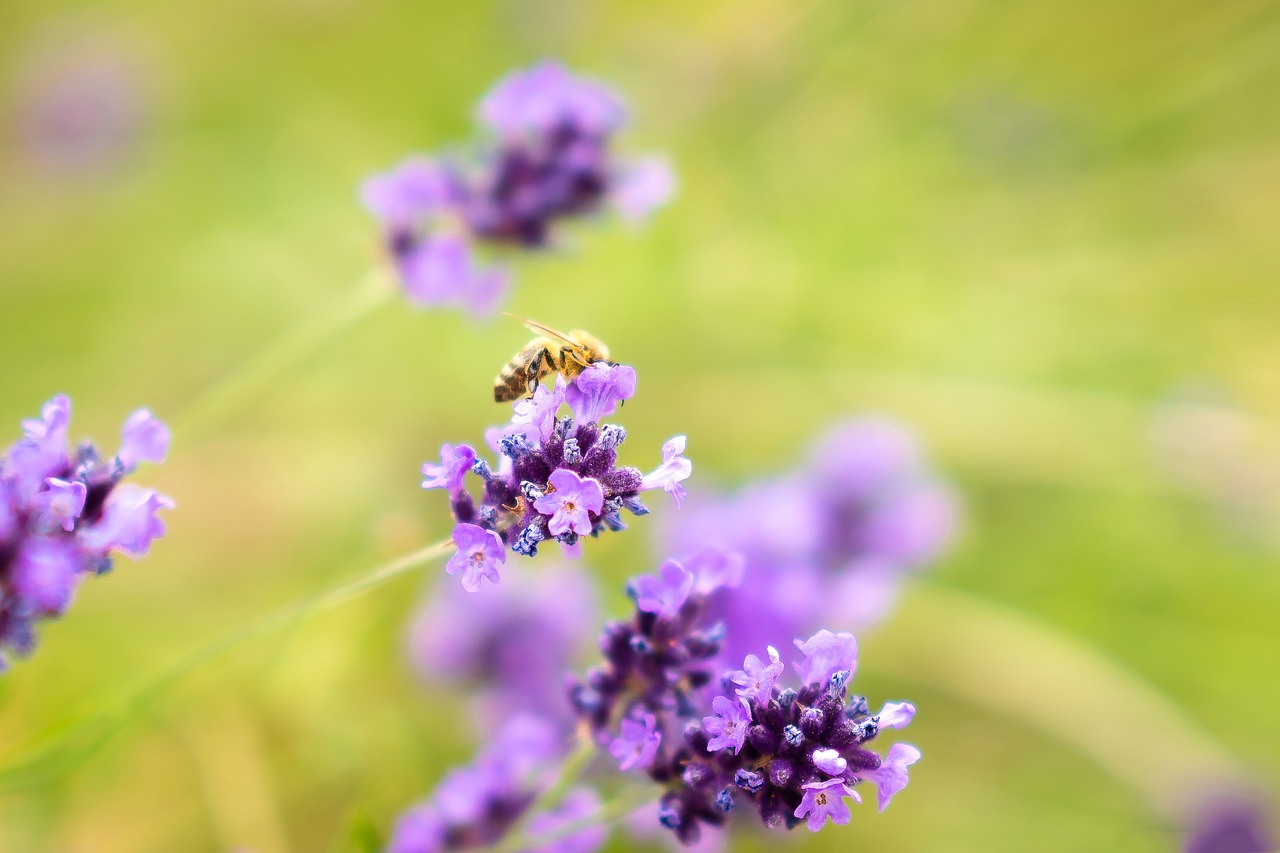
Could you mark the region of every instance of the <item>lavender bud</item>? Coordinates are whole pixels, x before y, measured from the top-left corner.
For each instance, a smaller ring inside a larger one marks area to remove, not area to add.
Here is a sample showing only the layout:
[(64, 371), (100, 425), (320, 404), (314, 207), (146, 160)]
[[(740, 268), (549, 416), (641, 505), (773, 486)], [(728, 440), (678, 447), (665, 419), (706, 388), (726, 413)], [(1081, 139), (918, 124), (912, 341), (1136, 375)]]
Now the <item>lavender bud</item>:
[(615, 448), (625, 441), (626, 437), (626, 430), (618, 425), (608, 424), (601, 427), (599, 437), (596, 444), (597, 447), (603, 450), (607, 450)]
[(472, 472), (487, 482), (493, 479), (493, 473), (487, 462), (481, 459), (476, 459), (472, 464)]
[(803, 711), (800, 716), (800, 729), (806, 736), (816, 739), (821, 737), (826, 725), (826, 715), (820, 707), (811, 707)]
[(798, 698), (795, 690), (788, 688), (781, 691), (777, 697), (777, 701), (780, 707), (784, 710), (789, 710), (794, 701)]
[(571, 466), (576, 466), (582, 461), (582, 453), (580, 449), (576, 438), (569, 438), (564, 441), (563, 446), (563, 453), (562, 460), (564, 465)]
[(523, 432), (501, 437), (498, 442), (500, 451), (514, 461), (532, 452), (532, 448)]
[(753, 794), (757, 792), (763, 787), (765, 780), (763, 775), (754, 771), (743, 769), (738, 769), (735, 774), (735, 784), (739, 787)]
[(639, 516), (647, 515), (649, 511), (639, 499), (634, 497), (623, 498), (623, 506), (634, 515)]
[(531, 481), (525, 480), (520, 483), (520, 491), (527, 501), (532, 502), (544, 496), (544, 490)]
[(716, 795), (716, 804), (723, 812), (728, 813), (732, 811), (735, 806), (735, 802), (731, 788), (725, 787)]
[(770, 783), (776, 787), (783, 788), (788, 786), (792, 778), (794, 772), (794, 768), (792, 762), (786, 759), (776, 758), (770, 762), (768, 769), (768, 775)]
[(777, 751), (779, 744), (779, 739), (774, 732), (762, 725), (756, 724), (748, 727), (747, 740), (757, 751), (766, 754), (771, 754)]
[(789, 725), (784, 728), (783, 733), (784, 738), (788, 745), (794, 747), (798, 747), (804, 742), (804, 736), (801, 730), (797, 727), (793, 725)]

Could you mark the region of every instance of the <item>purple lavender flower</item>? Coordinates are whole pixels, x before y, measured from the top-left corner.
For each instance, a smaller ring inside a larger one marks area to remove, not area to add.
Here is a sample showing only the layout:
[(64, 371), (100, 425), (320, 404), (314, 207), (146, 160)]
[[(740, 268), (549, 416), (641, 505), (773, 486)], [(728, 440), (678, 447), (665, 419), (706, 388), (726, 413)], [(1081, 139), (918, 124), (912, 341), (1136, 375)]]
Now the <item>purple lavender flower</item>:
[(614, 413), (619, 403), (634, 396), (636, 385), (636, 374), (633, 368), (623, 365), (615, 365), (599, 362), (588, 366), (579, 374), (566, 390), (566, 401), (578, 422), (586, 424), (593, 424)]
[(476, 458), (475, 450), (468, 445), (462, 444), (452, 447), (445, 443), (441, 449), (441, 463), (437, 465), (428, 462), (423, 465), (422, 472), (425, 478), (422, 483), (423, 489), (444, 488), (452, 497), (462, 491), (464, 477), (470, 470)]
[(451, 579), (442, 576), (414, 622), (411, 640), (412, 655), (421, 672), (454, 688), (476, 688), (473, 716), (481, 727), (494, 728), (517, 706), (559, 724), (566, 733), (572, 728), (573, 714), (564, 697), (563, 681), (573, 669), (597, 622), (598, 605), (591, 576), (578, 565), (552, 565), (533, 572), (516, 573), (482, 596), (469, 594)]
[(501, 538), (494, 532), (470, 523), (460, 523), (455, 527), (452, 539), (458, 549), (446, 564), (446, 572), (451, 575), (462, 572), (462, 587), (470, 592), (478, 591), (484, 578), (495, 584), (500, 580), (498, 568), (505, 560), (505, 550)]
[(642, 576), (631, 581), (630, 590), (638, 610), (666, 618), (675, 618), (693, 590), (695, 581), (694, 575), (674, 560), (668, 560), (663, 563), (656, 576)]
[(639, 720), (625, 719), (620, 722), (620, 736), (612, 741), (609, 746), (609, 751), (619, 762), (619, 769), (625, 772), (632, 769), (646, 770), (651, 766), (662, 740), (662, 733), (655, 730), (656, 720), (654, 714), (644, 714)]
[[(579, 537), (624, 529), (622, 509), (639, 516), (648, 512), (639, 495), (648, 488), (666, 487), (661, 477), (649, 484), (637, 468), (618, 465), (618, 448), (626, 438), (626, 431), (617, 425), (557, 416), (561, 406), (578, 401), (597, 417), (634, 390), (634, 370), (622, 365), (599, 365), (582, 373), (566, 385), (559, 378), (554, 388), (538, 387), (530, 399), (515, 402), (511, 422), (486, 434), (487, 441), (502, 456), (496, 468), (482, 459), (472, 458), (469, 471), (484, 488), (479, 504), (467, 489), (462, 464), (471, 449), (465, 445), (445, 446), (440, 465), (424, 465), (425, 488), (444, 487), (450, 494), (452, 511), (457, 524), (473, 526), (492, 533), (496, 540), (516, 553), (534, 557), (541, 542), (555, 538), (574, 556)], [(495, 555), (488, 563), (476, 558), (476, 565), (495, 569), (502, 560)], [(450, 564), (459, 572), (464, 565), (456, 555)]]
[[(142, 461), (161, 461), (168, 452), (169, 430), (145, 409), (133, 413), (125, 422), (122, 448), (116, 456), (104, 461), (94, 446), (85, 442), (72, 453), (66, 443), (71, 401), (58, 395), (43, 406), (40, 418), (23, 421), (24, 438), (6, 450), (0, 460), (0, 618), (0, 648), (26, 655), (35, 645), (35, 622), (63, 614), (69, 607), (79, 582), (88, 574), (102, 574), (110, 569), (112, 551), (138, 559), (166, 529), (156, 513), (173, 506), (171, 499), (145, 488), (120, 481)], [(6, 663), (0, 654), (0, 670)]]
[(829, 818), (833, 824), (842, 825), (847, 824), (851, 818), (851, 811), (844, 802), (845, 797), (851, 798), (860, 803), (860, 796), (839, 778), (805, 784), (802, 802), (793, 813), (796, 818), (808, 817), (808, 828), (812, 833), (821, 830)]
[(585, 217), (610, 206), (635, 222), (672, 197), (675, 183), (669, 165), (659, 157), (632, 162), (616, 157), (610, 150), (613, 137), (625, 124), (626, 112), (620, 98), (603, 84), (573, 75), (559, 63), (545, 62), (507, 76), (484, 98), (478, 110), (479, 122), (498, 136), (496, 144), (484, 146), (468, 165), (421, 157), (409, 158), (390, 172), (366, 180), (361, 193), (365, 205), (381, 222), (390, 256), (410, 298), (423, 305), (460, 305), (480, 316), (494, 311), (510, 278), (505, 268), (476, 260), (479, 250), (536, 250), (552, 244), (559, 221)]
[(729, 748), (735, 755), (742, 747), (746, 737), (746, 731), (751, 722), (749, 713), (741, 700), (735, 701), (723, 696), (717, 696), (712, 699), (713, 715), (702, 717), (703, 730), (711, 737), (706, 748), (710, 753)]
[(1183, 853), (1269, 853), (1277, 849), (1277, 837), (1273, 830), (1271, 818), (1257, 793), (1232, 784), (1228, 786), (1218, 783), (1192, 817), (1187, 835), (1182, 846)]
[[(906, 726), (914, 714), (914, 705), (898, 702), (885, 703), (882, 719), (871, 714), (865, 698), (849, 696), (846, 689), (856, 663), (856, 644), (851, 635), (822, 631), (795, 645), (805, 656), (796, 668), (806, 681), (797, 689), (780, 689), (775, 682), (781, 674), (781, 657), (771, 648), (769, 666), (756, 659), (744, 662), (742, 671), (724, 673), (718, 682), (712, 675), (723, 637), (723, 628), (707, 625), (713, 592), (692, 592), (678, 608), (640, 609), (630, 622), (609, 624), (600, 644), (607, 662), (573, 687), (570, 694), (581, 717), (600, 739), (609, 738), (611, 720), (644, 714), (648, 730), (667, 733), (654, 752), (647, 774), (664, 789), (657, 818), (684, 843), (696, 842), (703, 826), (721, 827), (743, 799), (752, 803), (763, 825), (795, 827), (805, 817), (814, 832), (827, 822), (846, 823), (851, 817), (845, 798), (861, 801), (854, 788), (865, 780), (877, 785), (881, 807), (906, 786), (907, 768), (921, 757), (917, 748), (896, 743), (883, 758), (867, 747), (882, 729)], [(715, 688), (746, 682), (750, 696), (717, 695)], [(623, 738), (630, 744), (639, 740), (634, 731)]]
[(659, 468), (644, 478), (643, 487), (647, 489), (661, 488), (672, 495), (677, 505), (681, 504), (686, 495), (685, 489), (679, 484), (689, 477), (692, 471), (692, 463), (682, 455), (686, 446), (686, 437), (682, 435), (673, 438), (664, 443), (662, 451), (663, 463)]
[(785, 668), (776, 649), (770, 645), (767, 650), (770, 661), (766, 666), (757, 655), (751, 654), (746, 656), (743, 669), (729, 674), (730, 681), (742, 686), (736, 691), (737, 695), (745, 699), (753, 699), (770, 696), (774, 685), (782, 674)]

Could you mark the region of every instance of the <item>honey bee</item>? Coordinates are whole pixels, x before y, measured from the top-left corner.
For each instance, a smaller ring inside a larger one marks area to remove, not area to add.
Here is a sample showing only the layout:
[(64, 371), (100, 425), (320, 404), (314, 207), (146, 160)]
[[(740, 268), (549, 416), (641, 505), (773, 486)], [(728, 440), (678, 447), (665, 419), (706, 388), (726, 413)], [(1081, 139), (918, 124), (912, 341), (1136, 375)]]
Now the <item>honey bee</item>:
[(608, 348), (601, 340), (587, 332), (578, 330), (562, 333), (541, 324), (511, 314), (539, 335), (517, 353), (496, 377), (494, 387), (494, 400), (499, 403), (513, 401), (533, 393), (544, 378), (558, 373), (571, 380), (593, 363), (610, 363)]

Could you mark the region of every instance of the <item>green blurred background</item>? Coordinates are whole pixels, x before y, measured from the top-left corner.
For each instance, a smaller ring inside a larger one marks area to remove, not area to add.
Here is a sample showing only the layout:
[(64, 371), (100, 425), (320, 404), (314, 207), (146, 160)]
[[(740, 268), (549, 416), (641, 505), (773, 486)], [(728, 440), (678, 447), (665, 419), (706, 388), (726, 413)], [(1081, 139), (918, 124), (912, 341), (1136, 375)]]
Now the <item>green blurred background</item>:
[[(575, 229), (565, 250), (520, 264), (512, 309), (557, 325), (591, 328), (640, 372), (640, 393), (624, 413), (634, 452), (686, 431), (699, 480), (730, 483), (786, 468), (832, 417), (872, 410), (908, 420), (967, 499), (967, 529), (936, 581), (1011, 606), (1086, 641), (1181, 704), (1266, 784), (1279, 785), (1280, 440), (1280, 238), (1280, 16), (1274, 3), (1050, 3), (737, 0), (730, 2), (420, 4), (337, 0), (239, 0), (210, 4), (4, 1), (0, 15), (0, 420), (10, 435), (56, 391), (74, 397), (73, 433), (112, 447), (123, 415), (141, 404), (168, 418), (301, 318), (339, 299), (378, 257), (377, 229), (355, 201), (358, 181), (403, 156), (468, 138), (474, 101), (508, 69), (548, 55), (617, 84), (636, 110), (626, 147), (669, 151), (680, 173), (681, 196), (641, 232), (610, 224)], [(138, 479), (176, 496), (169, 534), (145, 561), (84, 585), (67, 620), (46, 627), (36, 658), (0, 679), (0, 764), (59, 722), (105, 701), (183, 651), (449, 531), (442, 499), (419, 491), (417, 469), (446, 440), (471, 440), (498, 415), (487, 394), (494, 371), (526, 338), (517, 324), (414, 311), (397, 301), (340, 335), (261, 398)], [(470, 751), (465, 706), (410, 671), (406, 625), (435, 565), (194, 673), (158, 702), (132, 711), (104, 748), (35, 784), (0, 793), (0, 851), (343, 851), (354, 824), (382, 827)], [(1178, 838), (1134, 793), (1042, 730), (886, 665), (893, 655), (873, 633), (864, 639), (860, 689), (872, 697), (912, 696), (922, 709), (910, 736), (926, 753), (908, 789), (883, 816), (864, 805), (847, 828), (791, 835), (797, 850), (1169, 850)], [(69, 149), (32, 120), (51, 84), (88, 78), (91, 104), (110, 103), (96, 143)], [(591, 547), (614, 613), (624, 612), (620, 580), (654, 561), (642, 526)], [(1081, 728), (1107, 728), (1109, 697), (1080, 686)], [(1211, 787), (1191, 766), (1188, 790)]]

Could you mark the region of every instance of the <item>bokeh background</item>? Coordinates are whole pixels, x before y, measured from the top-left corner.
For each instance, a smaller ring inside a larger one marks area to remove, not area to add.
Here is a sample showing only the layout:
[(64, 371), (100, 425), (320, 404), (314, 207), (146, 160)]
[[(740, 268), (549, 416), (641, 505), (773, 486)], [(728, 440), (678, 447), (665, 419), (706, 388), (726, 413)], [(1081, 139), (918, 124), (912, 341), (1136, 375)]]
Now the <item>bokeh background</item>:
[[(1280, 239), (1280, 16), (1271, 2), (1007, 4), (987, 0), (674, 2), (422, 4), (313, 0), (197, 4), (5, 0), (0, 12), (0, 416), (10, 435), (55, 391), (74, 397), (73, 433), (112, 445), (121, 418), (139, 404), (170, 417), (307, 314), (339, 300), (379, 256), (377, 228), (356, 202), (357, 182), (401, 157), (469, 138), (474, 100), (508, 69), (550, 55), (618, 85), (636, 111), (625, 146), (668, 151), (680, 172), (681, 197), (639, 232), (609, 223), (575, 229), (561, 251), (519, 264), (513, 311), (598, 333), (640, 374), (640, 395), (623, 411), (634, 449), (686, 431), (697, 479), (729, 485), (788, 467), (831, 418), (869, 410), (907, 421), (966, 500), (966, 530), (931, 582), (1009, 606), (1086, 643), (1181, 705), (1272, 792), (1279, 783), (1280, 535)], [(37, 656), (0, 679), (0, 764), (76, 715), (103, 705), (182, 652), (449, 531), (442, 499), (418, 490), (418, 467), (446, 440), (469, 440), (499, 416), (488, 397), (492, 373), (527, 337), (515, 322), (419, 312), (397, 301), (343, 332), (260, 397), (138, 478), (177, 497), (168, 535), (146, 560), (84, 585), (68, 619), (46, 627)], [(435, 565), (199, 669), (154, 701), (126, 709), (105, 744), (0, 792), (0, 851), (338, 851), (379, 829), (472, 750), (465, 701), (414, 674), (404, 638)], [(909, 592), (887, 627), (864, 637), (859, 689), (874, 697), (912, 696), (922, 710), (909, 735), (926, 753), (907, 790), (883, 816), (864, 805), (849, 827), (789, 837), (797, 850), (1170, 850), (1178, 831), (1072, 745), (894, 664), (894, 631), (947, 639), (948, 624), (920, 618)], [(654, 564), (651, 544), (638, 525), (589, 549), (611, 613), (624, 613), (621, 579)], [(1107, 730), (1110, 698), (1080, 685), (1080, 729)], [(1210, 795), (1213, 781), (1187, 767), (1187, 791)], [(734, 849), (765, 849), (760, 837), (743, 835)]]

